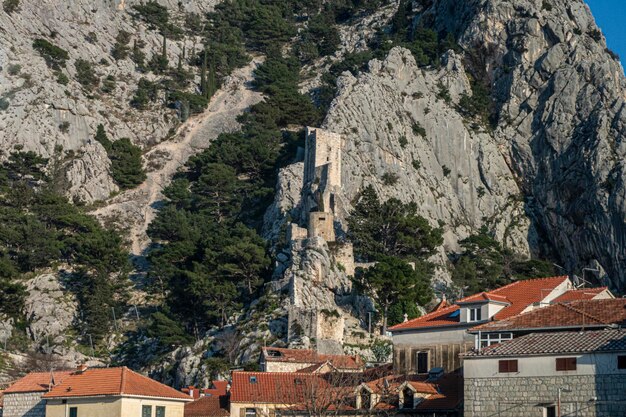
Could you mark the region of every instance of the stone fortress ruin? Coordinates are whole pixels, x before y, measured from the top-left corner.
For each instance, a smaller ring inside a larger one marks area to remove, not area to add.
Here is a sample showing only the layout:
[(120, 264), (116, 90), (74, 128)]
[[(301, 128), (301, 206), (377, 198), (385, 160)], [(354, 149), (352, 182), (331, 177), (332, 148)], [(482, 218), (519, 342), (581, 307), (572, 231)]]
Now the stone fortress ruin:
[(346, 330), (346, 319), (337, 306), (350, 299), (351, 287), (350, 277), (354, 275), (355, 265), (352, 243), (345, 241), (344, 228), (341, 223), (347, 214), (341, 188), (341, 164), (343, 141), (342, 135), (317, 128), (306, 127), (304, 157), (304, 172), (300, 198), (298, 222), (289, 224), (287, 237), (292, 251), (292, 265), (284, 274), (289, 277), (290, 308), (289, 313), (289, 342), (306, 339), (322, 353), (342, 353)]

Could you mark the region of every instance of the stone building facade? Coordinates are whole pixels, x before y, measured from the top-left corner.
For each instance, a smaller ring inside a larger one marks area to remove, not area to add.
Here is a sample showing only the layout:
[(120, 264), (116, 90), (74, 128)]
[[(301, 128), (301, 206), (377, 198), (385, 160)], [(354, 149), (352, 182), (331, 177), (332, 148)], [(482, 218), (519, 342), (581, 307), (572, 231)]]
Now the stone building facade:
[(561, 416), (594, 417), (614, 417), (626, 415), (626, 330), (610, 329), (609, 330), (543, 333), (534, 333), (464, 355), (464, 417), (498, 416), (503, 417), (525, 416), (530, 417), (549, 417), (559, 415), (559, 404)]
[(11, 393), (3, 395), (3, 410), (2, 417), (45, 417), (45, 400), (42, 399), (43, 392), (25, 392), (23, 393)]

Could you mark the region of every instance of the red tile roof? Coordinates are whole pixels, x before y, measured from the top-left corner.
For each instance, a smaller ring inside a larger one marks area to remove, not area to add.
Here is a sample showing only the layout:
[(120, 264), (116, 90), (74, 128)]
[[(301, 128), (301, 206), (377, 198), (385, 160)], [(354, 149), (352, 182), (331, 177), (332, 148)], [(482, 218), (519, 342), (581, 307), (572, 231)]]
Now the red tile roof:
[(226, 417), (230, 415), (228, 408), (228, 398), (225, 396), (207, 396), (200, 398), (193, 402), (185, 404), (184, 411), (184, 417)]
[(595, 326), (604, 327), (610, 324), (626, 325), (626, 299), (618, 298), (613, 299), (578, 300), (565, 303), (558, 303), (495, 322), (490, 322), (474, 327), (470, 331), (503, 331), (560, 328), (561, 327), (591, 327)]
[(74, 372), (42, 397), (47, 398), (57, 398), (103, 396), (141, 396), (191, 401), (192, 399), (187, 395), (170, 387), (135, 372), (125, 367), (118, 367), (114, 368), (90, 368), (83, 372)]
[(446, 298), (444, 298), (430, 311), (433, 312), (434, 312), (450, 306), (451, 305)]
[(357, 355), (352, 356), (348, 355), (336, 355), (320, 354), (314, 350), (306, 349), (292, 349), (272, 347), (263, 347), (262, 351), (264, 358), (267, 362), (298, 362), (310, 364), (317, 364), (329, 361), (336, 369), (360, 369), (364, 367), (362, 359)]
[[(531, 304), (542, 301), (552, 291), (558, 286), (568, 279), (567, 275), (558, 277), (544, 278), (517, 281), (492, 291), (463, 298), (457, 303), (472, 302), (478, 302), (491, 299), (498, 301), (505, 301), (511, 304), (503, 308), (491, 319), (496, 320), (501, 320), (519, 314)], [(453, 312), (458, 311), (460, 307), (456, 305), (441, 309), (409, 321), (391, 327), (390, 330), (403, 330), (421, 328), (452, 326), (456, 326), (460, 323), (458, 314), (451, 318), (450, 316)]]
[(197, 388), (193, 386), (186, 387), (181, 389), (181, 393), (182, 392), (188, 395), (192, 398), (198, 400), (201, 396), (201, 394), (205, 395), (214, 396), (222, 396), (227, 395), (228, 389), (228, 381), (214, 380), (211, 384), (211, 388)]
[(593, 299), (599, 295), (604, 292), (608, 292), (608, 287), (599, 287), (597, 288), (591, 288), (585, 289), (571, 290), (566, 292), (560, 296), (553, 300), (553, 303), (574, 301), (577, 300), (584, 300)]
[(333, 388), (327, 381), (318, 374), (302, 373), (264, 372), (233, 372), (230, 401), (233, 402), (256, 403), (289, 404), (298, 404), (306, 401), (306, 395), (311, 393), (314, 390), (329, 390)]
[(37, 392), (46, 392), (50, 389), (53, 378), (55, 384), (59, 384), (74, 371), (54, 371), (53, 373), (49, 372), (33, 372), (28, 374), (14, 383), (4, 391), (4, 394), (14, 393)]

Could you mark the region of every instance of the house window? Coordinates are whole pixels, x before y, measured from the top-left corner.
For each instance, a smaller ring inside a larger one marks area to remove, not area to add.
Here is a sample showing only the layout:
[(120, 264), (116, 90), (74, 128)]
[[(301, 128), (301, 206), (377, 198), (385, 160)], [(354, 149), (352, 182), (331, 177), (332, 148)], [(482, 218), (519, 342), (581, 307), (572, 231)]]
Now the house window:
[(518, 361), (516, 360), (500, 360), (499, 363), (499, 373), (513, 373), (518, 372)]
[(166, 413), (165, 412), (165, 407), (163, 406), (157, 406), (156, 409), (156, 417), (165, 417)]
[(622, 370), (626, 369), (626, 356), (618, 356), (617, 359), (617, 368), (621, 370)]
[(254, 408), (246, 408), (245, 411), (245, 417), (256, 417), (256, 409)]
[(549, 406), (544, 408), (543, 416), (546, 417), (556, 417), (556, 406)]
[(476, 321), (480, 321), (482, 320), (481, 315), (481, 308), (479, 307), (477, 308), (470, 308), (469, 311), (469, 321), (472, 322)]
[(152, 406), (148, 405), (143, 405), (142, 408), (142, 417), (152, 417)]
[(417, 352), (416, 357), (416, 367), (417, 373), (424, 374), (424, 373), (428, 373), (428, 367), (429, 363), (428, 352)]
[(70, 407), (69, 410), (69, 417), (76, 417), (78, 416), (77, 407)]
[(482, 348), (493, 345), (493, 344), (497, 344), (501, 343), (505, 341), (512, 340), (512, 333), (481, 333), (480, 338), (480, 347)]
[(575, 357), (572, 357), (568, 358), (557, 358), (556, 361), (556, 370), (559, 371), (569, 371), (576, 370), (577, 368), (577, 361)]

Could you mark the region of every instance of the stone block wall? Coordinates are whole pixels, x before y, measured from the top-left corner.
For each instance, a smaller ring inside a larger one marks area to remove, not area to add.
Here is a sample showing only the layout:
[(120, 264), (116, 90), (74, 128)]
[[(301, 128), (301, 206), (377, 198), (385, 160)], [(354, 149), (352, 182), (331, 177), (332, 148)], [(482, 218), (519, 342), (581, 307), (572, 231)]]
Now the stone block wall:
[(309, 217), (308, 234), (309, 238), (315, 237), (319, 237), (323, 238), (327, 242), (335, 242), (334, 221), (334, 217), (331, 213), (317, 212), (312, 212)]
[(41, 398), (44, 393), (40, 392), (34, 393), (23, 393), (5, 394), (3, 398), (4, 407), (2, 417), (45, 417), (45, 401)]
[(612, 375), (570, 375), (543, 377), (479, 378), (464, 378), (464, 417), (485, 417), (489, 416), (510, 417), (544, 417), (544, 406), (556, 404), (558, 387), (567, 387), (572, 392), (563, 392), (561, 398), (561, 416), (566, 417), (614, 417), (626, 415), (626, 375), (622, 374)]
[(320, 129), (307, 127), (306, 132), (305, 157), (305, 163), (304, 184), (310, 183), (315, 181), (315, 169), (325, 165), (329, 165), (329, 170), (327, 174), (327, 185), (332, 186), (341, 186), (341, 154), (342, 140), (341, 135)]

